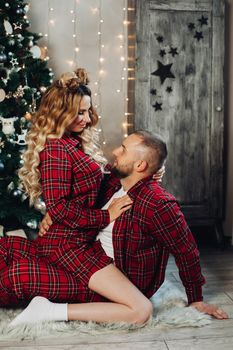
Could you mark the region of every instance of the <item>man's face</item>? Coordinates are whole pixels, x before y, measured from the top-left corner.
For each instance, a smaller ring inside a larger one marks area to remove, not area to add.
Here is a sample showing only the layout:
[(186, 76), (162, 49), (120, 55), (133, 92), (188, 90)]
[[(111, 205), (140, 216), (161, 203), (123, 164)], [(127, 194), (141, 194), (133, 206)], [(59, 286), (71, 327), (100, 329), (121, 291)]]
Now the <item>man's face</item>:
[(120, 178), (125, 178), (132, 174), (134, 167), (135, 162), (139, 160), (141, 139), (138, 135), (132, 134), (125, 139), (120, 147), (116, 148), (113, 152), (113, 154), (115, 158), (112, 169), (114, 171), (115, 175), (119, 177)]

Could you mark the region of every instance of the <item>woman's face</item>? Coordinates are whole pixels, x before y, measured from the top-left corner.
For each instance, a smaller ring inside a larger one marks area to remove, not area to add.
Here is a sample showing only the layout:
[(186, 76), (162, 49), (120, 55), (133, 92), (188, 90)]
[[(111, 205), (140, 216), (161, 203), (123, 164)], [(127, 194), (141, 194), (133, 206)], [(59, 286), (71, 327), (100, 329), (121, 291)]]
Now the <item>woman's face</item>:
[(90, 96), (86, 95), (84, 96), (83, 96), (80, 102), (79, 109), (76, 117), (74, 121), (69, 126), (69, 131), (74, 132), (82, 132), (86, 125), (90, 123), (91, 121), (89, 114), (89, 112), (91, 105), (91, 101)]

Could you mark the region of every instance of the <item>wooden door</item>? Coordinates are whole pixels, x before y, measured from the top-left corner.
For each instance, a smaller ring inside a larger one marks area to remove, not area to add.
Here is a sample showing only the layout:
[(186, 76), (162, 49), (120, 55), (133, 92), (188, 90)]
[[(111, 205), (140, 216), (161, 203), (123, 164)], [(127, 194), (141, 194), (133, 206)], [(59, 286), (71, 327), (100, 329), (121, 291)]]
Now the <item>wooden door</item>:
[(135, 112), (134, 129), (146, 129), (162, 135), (167, 142), (169, 155), (167, 161), (165, 178), (163, 184), (182, 204), (184, 213), (189, 221), (198, 223), (214, 221), (222, 216), (222, 176), (223, 130), (223, 75), (224, 53), (224, 2), (220, 0), (169, 0), (165, 1), (153, 0), (136, 0), (136, 59), (135, 82)]

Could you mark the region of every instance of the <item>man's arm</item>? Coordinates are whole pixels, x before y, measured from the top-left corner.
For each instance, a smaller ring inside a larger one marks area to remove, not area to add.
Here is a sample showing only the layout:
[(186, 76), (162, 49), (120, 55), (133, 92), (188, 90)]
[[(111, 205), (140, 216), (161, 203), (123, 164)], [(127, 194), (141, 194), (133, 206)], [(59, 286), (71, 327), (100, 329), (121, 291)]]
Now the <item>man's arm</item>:
[(198, 311), (206, 313), (219, 319), (223, 319), (228, 317), (226, 313), (215, 305), (210, 305), (203, 302), (202, 289), (202, 285), (206, 282), (201, 272), (199, 253), (195, 240), (186, 222), (177, 202), (173, 201), (162, 201), (157, 202), (152, 221), (153, 225), (153, 232), (155, 232), (156, 238), (163, 246), (165, 246), (174, 257), (179, 270), (179, 274), (186, 291), (189, 305), (196, 308)]

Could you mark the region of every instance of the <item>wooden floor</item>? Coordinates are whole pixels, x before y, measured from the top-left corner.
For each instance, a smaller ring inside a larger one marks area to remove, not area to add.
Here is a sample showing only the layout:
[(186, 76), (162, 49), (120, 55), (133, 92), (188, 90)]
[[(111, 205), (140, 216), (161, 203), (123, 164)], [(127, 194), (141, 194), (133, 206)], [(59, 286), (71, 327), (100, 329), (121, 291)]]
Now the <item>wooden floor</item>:
[[(229, 315), (229, 319), (223, 321), (215, 320), (209, 325), (201, 328), (161, 329), (128, 332), (124, 331), (112, 333), (111, 335), (92, 336), (83, 334), (68, 338), (32, 340), (20, 342), (15, 341), (9, 342), (4, 342), (0, 340), (0, 349), (15, 350), (15, 349), (62, 350), (80, 349), (101, 350), (105, 349), (110, 350), (116, 349), (135, 350), (145, 350), (149, 349), (162, 350), (233, 350), (233, 248), (222, 251), (215, 248), (201, 250), (201, 256), (203, 272), (207, 279), (207, 283), (204, 288), (205, 301), (218, 304), (227, 311)], [(168, 274), (170, 278), (180, 283), (177, 270), (172, 259), (169, 261)]]

